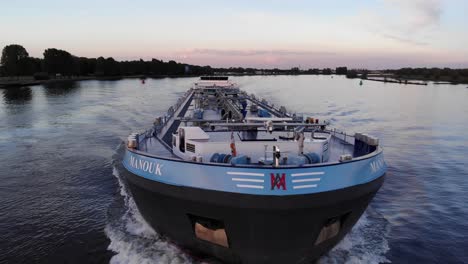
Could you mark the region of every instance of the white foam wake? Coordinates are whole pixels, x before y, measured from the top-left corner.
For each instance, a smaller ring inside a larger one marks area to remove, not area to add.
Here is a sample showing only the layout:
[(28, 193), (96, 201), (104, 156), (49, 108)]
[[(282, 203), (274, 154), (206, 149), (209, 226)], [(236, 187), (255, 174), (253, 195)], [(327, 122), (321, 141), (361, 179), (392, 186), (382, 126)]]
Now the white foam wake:
[(174, 245), (166, 241), (157, 234), (145, 221), (139, 212), (131, 195), (127, 190), (124, 182), (119, 175), (118, 169), (114, 166), (113, 173), (119, 183), (120, 193), (123, 199), (124, 204), (124, 208), (115, 215), (111, 215), (108, 223), (105, 229), (105, 232), (111, 242), (107, 248), (117, 254), (111, 258), (110, 262), (115, 264), (126, 263), (168, 263), (172, 264), (183, 263), (192, 263), (193, 261), (187, 255)]
[(387, 219), (385, 219), (370, 207), (369, 207), (349, 233), (344, 237), (342, 241), (338, 244), (329, 252), (318, 261), (319, 264), (336, 264), (347, 263), (351, 264), (366, 263), (390, 263), (390, 261), (384, 256), (389, 249), (388, 242), (386, 238), (389, 232)]

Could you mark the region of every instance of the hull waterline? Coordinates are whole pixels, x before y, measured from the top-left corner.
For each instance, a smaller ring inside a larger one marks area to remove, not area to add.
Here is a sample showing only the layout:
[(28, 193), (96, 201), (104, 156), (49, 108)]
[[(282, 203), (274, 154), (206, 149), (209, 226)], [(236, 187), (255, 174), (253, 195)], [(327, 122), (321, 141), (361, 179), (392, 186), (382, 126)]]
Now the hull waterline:
[[(345, 236), (360, 217), (375, 194), (383, 183), (384, 176), (378, 178), (372, 182), (339, 190), (316, 194), (309, 194), (290, 197), (267, 196), (259, 197), (252, 195), (238, 194), (167, 185), (163, 183), (153, 182), (127, 172), (126, 178), (139, 210), (147, 222), (161, 234), (167, 236), (180, 245), (196, 253), (212, 255), (227, 263), (308, 263), (318, 258), (332, 248)], [(229, 248), (224, 247), (198, 239), (195, 235), (192, 216), (219, 220), (224, 224), (228, 238)], [(341, 222), (338, 234), (331, 238), (318, 244), (316, 242), (321, 230), (329, 221), (335, 219)]]
[[(376, 172), (371, 164), (380, 158), (379, 156), (361, 160), (367, 173), (374, 172), (374, 175), (349, 175), (350, 179), (358, 178), (370, 180), (357, 184), (349, 180), (349, 186), (332, 190), (290, 195), (276, 195), (287, 190), (278, 187), (271, 188), (271, 182), (265, 181), (265, 195), (231, 192), (223, 190), (212, 190), (187, 186), (181, 184), (162, 182), (177, 176), (185, 178), (205, 174), (201, 172), (192, 172), (192, 175), (179, 175), (184, 171), (182, 166), (192, 166), (196, 164), (155, 159), (154, 165), (160, 164), (161, 175), (152, 170), (152, 175), (143, 172), (144, 168), (132, 170), (129, 155), (137, 157), (151, 159), (128, 151), (125, 176), (139, 210), (145, 219), (156, 231), (195, 253), (213, 256), (227, 263), (309, 263), (319, 258), (339, 242), (350, 230), (360, 217), (384, 181), (384, 168)], [(227, 246), (222, 246), (197, 238), (194, 224), (208, 219), (222, 225), (227, 237)], [(284, 170), (286, 177), (286, 188), (293, 190), (291, 176), (299, 170)], [(334, 166), (324, 166), (312, 169), (323, 171), (322, 181), (324, 185), (328, 170), (334, 169)], [(350, 162), (347, 166), (360, 167), (359, 162)], [(206, 170), (217, 170), (220, 166), (206, 166)], [(301, 168), (300, 171), (311, 171), (311, 168)], [(249, 192), (255, 192), (259, 189), (245, 189)], [(206, 173), (219, 178), (224, 176)], [(346, 175), (341, 175), (342, 180), (346, 180)], [(258, 172), (262, 170), (251, 170)], [(203, 178), (198, 177), (202, 182)]]

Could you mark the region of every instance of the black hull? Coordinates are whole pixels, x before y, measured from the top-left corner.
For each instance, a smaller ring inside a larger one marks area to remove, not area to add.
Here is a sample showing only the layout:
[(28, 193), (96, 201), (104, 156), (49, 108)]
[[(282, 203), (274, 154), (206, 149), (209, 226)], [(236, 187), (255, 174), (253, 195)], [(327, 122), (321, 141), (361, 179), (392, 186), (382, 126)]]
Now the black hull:
[[(169, 185), (148, 180), (126, 171), (125, 175), (138, 208), (147, 222), (162, 235), (166, 235), (180, 245), (196, 253), (207, 254), (229, 263), (309, 263), (319, 258), (339, 242), (350, 230), (360, 217), (373, 197), (384, 181), (384, 175), (369, 183), (338, 190), (315, 194), (287, 196), (262, 196), (230, 193)], [(229, 249), (197, 238), (194, 229), (194, 217), (220, 220), (223, 224), (228, 238)], [(319, 235), (325, 226), (338, 221), (340, 227), (335, 235), (317, 243)]]

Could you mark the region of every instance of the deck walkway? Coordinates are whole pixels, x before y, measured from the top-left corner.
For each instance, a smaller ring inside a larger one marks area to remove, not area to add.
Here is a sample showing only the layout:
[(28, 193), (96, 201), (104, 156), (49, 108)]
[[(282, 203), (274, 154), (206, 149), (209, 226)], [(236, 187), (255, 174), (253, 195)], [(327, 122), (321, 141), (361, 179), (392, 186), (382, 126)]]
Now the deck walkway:
[(184, 103), (186, 103), (181, 107), (178, 109), (172, 118), (172, 122), (167, 129), (163, 132), (163, 137), (162, 135), (161, 140), (167, 144), (169, 146), (173, 145), (172, 144), (172, 135), (174, 132), (179, 126), (181, 122), (178, 118), (184, 117), (187, 111), (190, 106), (193, 99), (193, 91), (192, 93)]

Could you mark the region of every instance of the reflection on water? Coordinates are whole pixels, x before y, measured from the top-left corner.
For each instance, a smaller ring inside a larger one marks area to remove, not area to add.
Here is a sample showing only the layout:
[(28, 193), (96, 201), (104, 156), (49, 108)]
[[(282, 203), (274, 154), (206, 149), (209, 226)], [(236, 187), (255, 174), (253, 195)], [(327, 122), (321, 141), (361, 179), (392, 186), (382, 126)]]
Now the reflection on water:
[[(83, 81), (1, 90), (0, 107), (0, 182), (0, 249), (8, 249), (0, 254), (0, 262), (32, 262), (42, 263), (75, 261), (86, 262), (146, 262), (198, 262), (144, 226), (125, 189), (125, 184), (119, 182), (116, 153), (119, 145), (130, 132), (146, 130), (157, 115), (163, 114), (196, 79), (192, 78), (166, 79), (149, 79), (143, 84), (137, 79), (106, 81)], [(321, 263), (374, 263), (387, 260), (397, 263), (464, 263), (468, 257), (468, 239), (468, 211), (466, 193), (468, 182), (468, 96), (466, 85), (442, 85), (414, 86), (365, 81), (361, 87), (358, 81), (336, 76), (257, 76), (233, 78), (245, 90), (278, 105), (284, 105), (289, 111), (303, 113), (317, 118), (332, 120), (335, 127), (353, 132), (365, 131), (380, 137), (389, 168), (384, 186), (376, 196), (360, 223), (340, 245), (321, 259)], [(108, 247), (118, 253), (113, 259)]]
[(53, 82), (47, 83), (43, 85), (44, 89), (45, 92), (47, 96), (61, 96), (66, 95), (70, 93), (75, 92), (81, 87), (81, 82), (77, 81), (65, 81), (61, 82)]
[(32, 93), (31, 88), (27, 87), (19, 87), (21, 88), (17, 88), (3, 89), (3, 97), (6, 104), (23, 104), (28, 102), (32, 100)]

